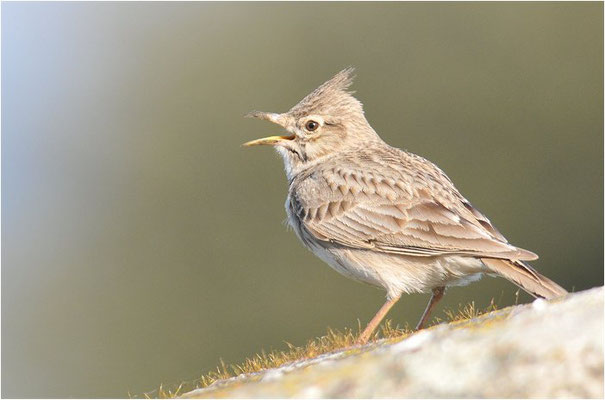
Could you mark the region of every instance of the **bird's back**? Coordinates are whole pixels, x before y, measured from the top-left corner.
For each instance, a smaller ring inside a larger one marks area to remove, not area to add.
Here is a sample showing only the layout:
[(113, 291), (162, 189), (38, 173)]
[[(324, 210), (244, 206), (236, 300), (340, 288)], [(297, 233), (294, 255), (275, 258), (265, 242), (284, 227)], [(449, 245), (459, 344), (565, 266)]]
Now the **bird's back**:
[(339, 152), (304, 169), (291, 180), (287, 205), (290, 218), (313, 239), (329, 242), (353, 248), (370, 249), (386, 252), (426, 256), (442, 254), (465, 254), (526, 260), (538, 258), (533, 253), (514, 247), (494, 228), (486, 217), (477, 210), (460, 194), (451, 181), (438, 167), (426, 159), (379, 142), (372, 142), (363, 146)]

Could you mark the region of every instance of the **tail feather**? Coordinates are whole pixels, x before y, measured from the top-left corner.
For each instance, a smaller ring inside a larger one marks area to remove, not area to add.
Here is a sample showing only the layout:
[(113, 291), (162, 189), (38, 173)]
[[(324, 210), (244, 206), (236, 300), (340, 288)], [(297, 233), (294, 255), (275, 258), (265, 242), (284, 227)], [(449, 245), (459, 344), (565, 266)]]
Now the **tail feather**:
[(562, 296), (568, 293), (566, 290), (548, 278), (540, 274), (527, 264), (521, 261), (500, 259), (482, 258), (482, 261), (490, 270), (515, 284), (533, 296), (549, 299)]

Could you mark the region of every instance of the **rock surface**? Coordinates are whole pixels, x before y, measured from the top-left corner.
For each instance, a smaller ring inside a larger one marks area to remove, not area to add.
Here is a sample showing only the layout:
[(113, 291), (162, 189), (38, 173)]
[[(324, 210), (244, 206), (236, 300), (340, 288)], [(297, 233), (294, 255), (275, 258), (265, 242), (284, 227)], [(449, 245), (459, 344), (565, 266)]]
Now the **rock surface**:
[(512, 307), (484, 315), (469, 321), (441, 325), (419, 332), (400, 341), (386, 341), (333, 353), (266, 371), (216, 382), (211, 386), (184, 394), (185, 398), (256, 398), (261, 397), (338, 398), (416, 397), (425, 398), (493, 397), (504, 398), (604, 398), (604, 377), (603, 334), (604, 292), (602, 287), (569, 295), (562, 299), (549, 302), (539, 299), (530, 304)]

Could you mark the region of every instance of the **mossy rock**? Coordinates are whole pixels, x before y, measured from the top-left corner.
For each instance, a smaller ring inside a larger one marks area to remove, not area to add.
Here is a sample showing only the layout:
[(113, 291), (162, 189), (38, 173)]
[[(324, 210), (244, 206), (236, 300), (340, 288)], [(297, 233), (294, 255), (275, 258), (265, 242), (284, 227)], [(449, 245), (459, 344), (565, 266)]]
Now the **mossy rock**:
[(537, 300), (530, 304), (511, 307), (466, 320), (439, 325), (398, 339), (384, 339), (366, 346), (354, 346), (338, 351), (254, 373), (216, 381), (205, 388), (185, 393), (183, 398), (308, 398), (371, 398), (382, 397), (458, 398), (463, 397), (535, 398), (562, 397), (603, 398), (603, 287), (576, 293), (554, 301)]

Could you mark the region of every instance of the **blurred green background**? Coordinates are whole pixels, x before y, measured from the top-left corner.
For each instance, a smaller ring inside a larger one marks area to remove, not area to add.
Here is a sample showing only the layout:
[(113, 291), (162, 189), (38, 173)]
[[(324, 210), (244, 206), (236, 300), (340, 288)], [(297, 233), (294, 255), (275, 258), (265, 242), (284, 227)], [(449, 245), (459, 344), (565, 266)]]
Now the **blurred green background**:
[[(603, 285), (603, 3), (2, 3), (2, 397), (120, 397), (155, 389), (160, 384), (192, 379), (216, 366), (220, 358), (235, 363), (263, 348), (285, 348), (284, 340), (298, 345), (330, 328), (355, 327), (368, 321), (384, 300), (384, 292), (343, 278), (302, 247), (283, 223), (286, 186), (281, 160), (267, 148), (243, 149), (242, 142), (279, 132), (278, 126), (241, 117), (250, 110), (285, 112), (311, 90), (347, 65), (357, 66), (355, 89), (373, 126), (388, 143), (425, 156), (442, 167), (462, 192), (515, 244), (539, 253), (535, 267), (571, 291)], [(502, 279), (486, 278), (468, 287), (451, 289), (434, 315), (472, 300), (484, 308), (494, 296), (501, 306), (514, 303), (516, 288)], [(406, 295), (389, 315), (397, 322), (415, 324), (429, 296)]]

